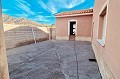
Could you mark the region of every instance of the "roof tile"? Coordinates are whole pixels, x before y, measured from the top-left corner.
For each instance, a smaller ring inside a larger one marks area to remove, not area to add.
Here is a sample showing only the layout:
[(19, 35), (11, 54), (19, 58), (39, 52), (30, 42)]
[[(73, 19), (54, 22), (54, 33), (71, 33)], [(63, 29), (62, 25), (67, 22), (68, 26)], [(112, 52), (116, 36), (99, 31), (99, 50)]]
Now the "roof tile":
[(90, 9), (86, 10), (80, 10), (72, 11), (64, 12), (56, 14), (54, 15), (57, 16), (67, 15), (80, 14), (89, 13), (93, 13), (93, 9)]

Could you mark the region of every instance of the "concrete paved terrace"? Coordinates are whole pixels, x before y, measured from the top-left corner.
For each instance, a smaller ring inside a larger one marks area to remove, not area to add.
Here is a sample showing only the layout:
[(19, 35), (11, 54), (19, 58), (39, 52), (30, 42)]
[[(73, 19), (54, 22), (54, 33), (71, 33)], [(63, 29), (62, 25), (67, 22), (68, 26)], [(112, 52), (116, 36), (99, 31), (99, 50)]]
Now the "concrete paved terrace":
[(98, 63), (89, 61), (89, 59), (94, 58), (93, 50), (92, 49), (91, 44), (90, 42), (72, 41), (45, 41), (35, 44), (33, 44), (16, 48), (7, 50), (9, 66), (10, 74), (10, 79), (101, 79), (97, 64)]

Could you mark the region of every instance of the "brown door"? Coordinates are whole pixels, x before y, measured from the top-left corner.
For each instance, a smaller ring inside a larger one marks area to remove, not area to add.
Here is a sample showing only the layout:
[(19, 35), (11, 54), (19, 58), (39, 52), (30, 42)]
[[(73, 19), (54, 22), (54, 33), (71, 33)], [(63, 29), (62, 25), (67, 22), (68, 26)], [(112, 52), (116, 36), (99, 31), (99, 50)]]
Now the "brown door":
[(70, 41), (75, 41), (75, 35), (70, 35), (69, 38)]

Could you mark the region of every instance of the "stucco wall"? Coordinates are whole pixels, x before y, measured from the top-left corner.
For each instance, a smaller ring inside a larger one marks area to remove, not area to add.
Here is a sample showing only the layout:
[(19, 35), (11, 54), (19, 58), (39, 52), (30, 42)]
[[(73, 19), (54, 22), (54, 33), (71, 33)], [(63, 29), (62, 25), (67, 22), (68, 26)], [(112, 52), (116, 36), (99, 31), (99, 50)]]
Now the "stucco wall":
[(3, 27), (2, 14), (1, 9), (2, 11), (1, 6), (1, 0), (0, 1), (0, 79), (9, 79), (8, 67), (7, 58), (5, 45), (4, 32)]
[(56, 39), (56, 27), (52, 27), (54, 28), (49, 28), (49, 39), (54, 40)]
[(99, 23), (99, 13), (103, 5), (107, 0), (97, 0), (95, 1), (94, 14), (93, 16), (94, 18), (93, 35), (93, 45), (96, 56), (96, 58), (97, 58), (101, 73), (103, 77), (103, 79), (120, 79), (120, 16), (119, 12), (118, 7), (120, 7), (120, 0), (108, 0), (108, 9), (107, 24), (106, 37), (105, 41), (105, 45), (104, 47), (99, 44), (97, 40), (98, 33)]
[(68, 37), (68, 21), (71, 20), (77, 20), (77, 35), (75, 36), (80, 37), (91, 37), (91, 33), (92, 19), (92, 15), (87, 15), (83, 16), (77, 16), (71, 17), (73, 16), (69, 17), (64, 17), (60, 18), (60, 17), (56, 19), (56, 36), (58, 37), (62, 36), (63, 37)]

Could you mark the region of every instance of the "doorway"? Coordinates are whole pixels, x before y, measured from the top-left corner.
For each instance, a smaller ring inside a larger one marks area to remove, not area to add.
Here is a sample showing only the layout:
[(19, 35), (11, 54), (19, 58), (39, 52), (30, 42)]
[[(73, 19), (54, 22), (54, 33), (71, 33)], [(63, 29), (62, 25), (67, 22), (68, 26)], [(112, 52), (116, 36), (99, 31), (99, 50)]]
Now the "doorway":
[(74, 41), (75, 40), (76, 32), (77, 21), (69, 21), (69, 40)]

